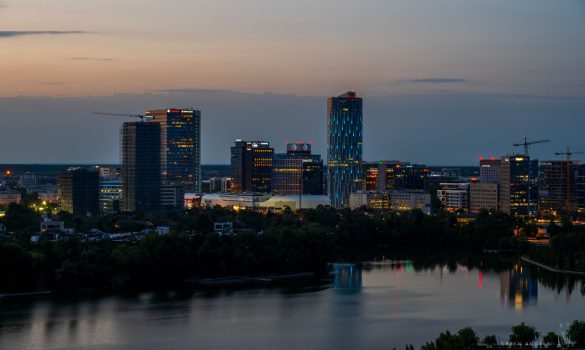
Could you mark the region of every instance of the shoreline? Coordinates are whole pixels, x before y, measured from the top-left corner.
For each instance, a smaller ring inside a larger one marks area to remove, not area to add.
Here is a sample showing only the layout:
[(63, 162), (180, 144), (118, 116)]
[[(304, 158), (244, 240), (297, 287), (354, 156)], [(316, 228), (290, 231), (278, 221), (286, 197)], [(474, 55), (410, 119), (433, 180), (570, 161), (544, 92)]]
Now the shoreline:
[(525, 256), (521, 256), (521, 260), (554, 273), (568, 274), (581, 276), (585, 276), (585, 272), (559, 269), (554, 268), (538, 262), (532, 260)]

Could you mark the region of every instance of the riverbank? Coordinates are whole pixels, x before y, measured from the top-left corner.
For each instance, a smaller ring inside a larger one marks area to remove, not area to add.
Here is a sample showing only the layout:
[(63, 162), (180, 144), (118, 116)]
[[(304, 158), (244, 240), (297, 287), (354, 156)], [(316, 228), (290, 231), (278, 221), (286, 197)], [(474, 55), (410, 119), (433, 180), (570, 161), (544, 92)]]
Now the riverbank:
[(27, 299), (34, 298), (45, 297), (53, 295), (53, 291), (38, 291), (37, 292), (33, 292), (11, 293), (0, 293), (0, 300), (22, 299)]
[(525, 256), (522, 256), (521, 259), (523, 261), (533, 265), (544, 269), (551, 272), (564, 274), (568, 274), (581, 276), (585, 276), (585, 272), (578, 271), (574, 271), (561, 269), (557, 269), (538, 262), (532, 260)]
[(230, 276), (214, 278), (193, 278), (184, 280), (184, 284), (200, 287), (210, 287), (214, 288), (223, 287), (231, 287), (254, 286), (263, 285), (261, 286), (274, 285), (283, 282), (291, 281), (308, 280), (315, 278), (315, 274), (311, 272), (302, 272), (300, 273), (276, 274), (253, 276)]

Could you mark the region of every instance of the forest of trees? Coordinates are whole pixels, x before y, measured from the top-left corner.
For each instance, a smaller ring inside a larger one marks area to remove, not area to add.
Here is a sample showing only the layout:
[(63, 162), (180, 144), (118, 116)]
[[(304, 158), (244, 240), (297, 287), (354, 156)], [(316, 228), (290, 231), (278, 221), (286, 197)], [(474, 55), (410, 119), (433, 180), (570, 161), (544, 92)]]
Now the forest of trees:
[[(187, 278), (298, 272), (313, 272), (318, 276), (326, 276), (329, 262), (369, 260), (382, 255), (451, 252), (474, 254), (480, 253), (485, 249), (515, 250), (526, 249), (526, 243), (513, 234), (513, 229), (518, 223), (503, 213), (483, 211), (473, 221), (460, 223), (455, 215), (447, 214), (428, 216), (417, 210), (405, 214), (383, 213), (365, 210), (337, 210), (327, 207), (298, 212), (264, 213), (249, 211), (237, 212), (221, 208), (195, 209), (178, 213), (127, 216), (119, 215), (89, 218), (75, 218), (66, 213), (60, 213), (54, 218), (65, 221), (67, 226), (82, 232), (95, 228), (108, 232), (134, 232), (157, 225), (170, 225), (171, 233), (167, 235), (150, 234), (135, 243), (117, 243), (110, 241), (87, 242), (77, 235), (61, 242), (30, 243), (30, 233), (38, 230), (38, 214), (23, 206), (11, 205), (1, 220), (14, 234), (0, 240), (0, 292), (51, 290), (58, 293), (68, 293), (80, 290), (135, 288), (165, 288), (179, 284)], [(213, 232), (213, 222), (231, 220), (236, 229), (241, 229), (241, 234), (220, 236)], [(569, 236), (560, 226), (558, 236)]]

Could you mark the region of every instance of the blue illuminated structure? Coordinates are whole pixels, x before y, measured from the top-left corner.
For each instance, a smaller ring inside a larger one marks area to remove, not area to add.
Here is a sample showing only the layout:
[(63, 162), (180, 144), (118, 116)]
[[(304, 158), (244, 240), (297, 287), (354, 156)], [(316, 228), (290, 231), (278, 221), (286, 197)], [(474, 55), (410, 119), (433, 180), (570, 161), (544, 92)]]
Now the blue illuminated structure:
[(362, 98), (357, 97), (355, 92), (350, 91), (337, 97), (328, 98), (328, 166), (327, 189), (333, 208), (344, 208), (348, 206), (350, 193), (357, 192), (360, 188), (362, 152), (363, 127), (362, 106)]

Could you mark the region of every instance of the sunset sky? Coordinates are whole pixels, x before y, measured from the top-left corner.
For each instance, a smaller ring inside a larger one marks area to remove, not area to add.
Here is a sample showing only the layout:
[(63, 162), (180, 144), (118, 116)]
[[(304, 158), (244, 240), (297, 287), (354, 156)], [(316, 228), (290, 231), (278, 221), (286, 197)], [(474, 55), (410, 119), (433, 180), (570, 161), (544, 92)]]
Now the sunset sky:
[[(585, 130), (585, 2), (580, 0), (440, 0), (314, 0), (310, 1), (242, 0), (0, 0), (0, 119), (0, 147), (7, 151), (26, 131), (46, 147), (23, 145), (22, 153), (0, 153), (0, 162), (118, 162), (118, 120), (95, 120), (92, 110), (134, 113), (166, 103), (178, 103), (202, 109), (204, 121), (203, 163), (227, 163), (230, 141), (237, 137), (264, 138), (280, 145), (287, 139), (312, 139), (324, 156), (325, 98), (352, 89), (365, 97), (365, 158), (410, 159), (428, 163), (474, 164), (476, 156), (486, 151), (502, 152), (515, 150), (509, 145), (524, 136), (559, 138), (560, 143), (541, 146), (546, 155), (567, 146), (585, 148), (584, 138), (573, 129)], [(452, 139), (479, 140), (468, 134), (480, 124), (496, 132), (496, 121), (508, 120), (515, 130), (480, 142), (466, 146), (468, 152), (452, 153), (458, 146)], [(420, 121), (434, 121), (441, 127), (428, 133), (436, 154), (401, 135), (399, 145), (392, 136), (393, 119), (415, 134), (428, 131)], [(271, 120), (271, 129), (246, 128), (241, 116), (253, 116), (259, 122)], [(287, 123), (286, 117), (309, 123), (297, 123), (286, 131), (276, 130)], [(100, 135), (87, 136), (89, 130), (100, 130)], [(212, 100), (204, 96), (217, 89)], [(29, 129), (36, 123), (47, 127)], [(472, 118), (468, 126), (460, 122)], [(50, 116), (52, 123), (41, 120)]]

